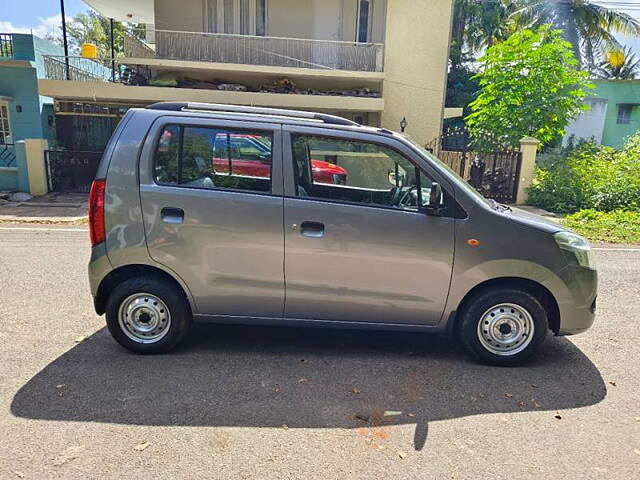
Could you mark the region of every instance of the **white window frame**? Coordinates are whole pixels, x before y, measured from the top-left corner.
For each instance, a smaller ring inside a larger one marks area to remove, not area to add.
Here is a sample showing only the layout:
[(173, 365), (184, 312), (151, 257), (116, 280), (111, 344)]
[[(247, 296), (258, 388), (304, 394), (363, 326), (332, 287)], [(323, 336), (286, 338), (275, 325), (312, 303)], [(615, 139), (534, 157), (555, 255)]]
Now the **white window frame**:
[[(256, 0), (248, 0), (249, 12), (249, 19), (248, 32), (241, 32), (241, 18), (240, 11), (243, 0), (232, 0), (233, 8), (233, 26), (231, 32), (225, 32), (225, 0), (206, 0), (205, 8), (207, 19), (205, 26), (207, 31), (211, 32), (211, 28), (209, 16), (210, 7), (209, 2), (216, 2), (216, 22), (214, 34), (215, 33), (239, 34), (252, 36), (256, 36), (257, 20), (257, 4)], [(265, 36), (267, 32), (268, 4), (268, 0), (265, 0)]]
[[(12, 144), (13, 142), (12, 129), (11, 124), (10, 103), (8, 100), (0, 98), (0, 144)], [(4, 129), (4, 121), (5, 117), (2, 113), (2, 107), (5, 107), (6, 111), (6, 116), (7, 130)]]

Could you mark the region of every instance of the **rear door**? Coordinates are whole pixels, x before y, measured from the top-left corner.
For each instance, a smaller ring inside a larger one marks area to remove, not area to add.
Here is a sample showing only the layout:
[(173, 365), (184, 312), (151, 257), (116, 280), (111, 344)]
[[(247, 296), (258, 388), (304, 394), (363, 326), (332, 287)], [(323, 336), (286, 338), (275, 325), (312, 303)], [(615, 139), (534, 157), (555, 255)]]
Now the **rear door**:
[[(282, 317), (284, 304), (282, 167), (281, 158), (281, 126), (273, 124), (166, 116), (156, 121), (146, 141), (140, 163), (140, 192), (148, 250), (151, 257), (177, 274), (191, 290), (199, 314), (241, 316)], [(260, 157), (255, 157), (256, 169), (246, 165), (251, 159), (237, 157), (229, 141), (235, 136), (250, 136), (266, 148)]]
[[(452, 201), (450, 186), (422, 159), (401, 143), (389, 137), (359, 134), (332, 132), (329, 137), (325, 128), (285, 127), (283, 138), (285, 157), (285, 262), (286, 296), (285, 317), (353, 322), (369, 322), (409, 324), (435, 324), (439, 322), (447, 299), (453, 264), (454, 219), (451, 211), (439, 216), (428, 216), (419, 206), (428, 203), (432, 180), (438, 180), (445, 189), (445, 205)], [(341, 185), (319, 182), (311, 173), (311, 163), (329, 160), (346, 171), (346, 181)]]

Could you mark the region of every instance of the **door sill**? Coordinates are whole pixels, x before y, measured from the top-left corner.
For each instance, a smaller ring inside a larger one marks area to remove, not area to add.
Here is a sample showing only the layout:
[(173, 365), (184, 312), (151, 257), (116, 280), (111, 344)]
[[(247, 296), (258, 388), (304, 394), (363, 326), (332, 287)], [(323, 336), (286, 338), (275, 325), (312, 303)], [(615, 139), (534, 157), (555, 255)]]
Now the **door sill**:
[(422, 331), (439, 332), (445, 329), (440, 325), (414, 324), (387, 323), (379, 322), (363, 322), (309, 319), (301, 319), (274, 317), (262, 317), (240, 316), (218, 315), (196, 314), (193, 321), (208, 323), (250, 325), (278, 326), (297, 327), (328, 328), (361, 329), (386, 330), (413, 331)]

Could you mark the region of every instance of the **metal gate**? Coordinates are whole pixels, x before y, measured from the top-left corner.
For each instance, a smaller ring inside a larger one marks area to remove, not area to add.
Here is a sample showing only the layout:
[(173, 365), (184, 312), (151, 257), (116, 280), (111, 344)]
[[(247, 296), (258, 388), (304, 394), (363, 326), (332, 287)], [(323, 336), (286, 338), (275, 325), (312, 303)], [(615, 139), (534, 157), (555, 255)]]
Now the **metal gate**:
[(506, 150), (490, 152), (474, 152), (472, 139), (467, 131), (463, 129), (452, 129), (427, 144), (426, 148), (457, 173), (484, 196), (504, 203), (515, 203), (516, 199), (522, 159), (522, 152)]
[(103, 152), (83, 151), (53, 150), (46, 150), (45, 152), (47, 179), (48, 185), (50, 191), (71, 193), (88, 193), (92, 182), (95, 176)]

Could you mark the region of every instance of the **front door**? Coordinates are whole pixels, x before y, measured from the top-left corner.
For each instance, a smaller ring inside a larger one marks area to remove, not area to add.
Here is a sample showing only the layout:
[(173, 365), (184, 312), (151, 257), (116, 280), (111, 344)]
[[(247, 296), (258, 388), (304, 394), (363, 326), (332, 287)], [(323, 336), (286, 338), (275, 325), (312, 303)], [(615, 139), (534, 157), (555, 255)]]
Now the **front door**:
[[(286, 193), (284, 202), (286, 294), (285, 317), (354, 322), (370, 322), (406, 324), (434, 324), (440, 321), (448, 293), (452, 270), (453, 254), (454, 219), (445, 211), (442, 216), (428, 216), (422, 208), (428, 201), (434, 174), (428, 165), (415, 166), (424, 159), (412, 158), (410, 149), (392, 138), (385, 140), (387, 144), (376, 143), (380, 137), (363, 134), (355, 141), (346, 136), (326, 137), (321, 129), (290, 127), (284, 136)], [(328, 161), (346, 171), (346, 177), (332, 181), (318, 174), (318, 169), (327, 168)]]
[(283, 215), (280, 126), (250, 123), (164, 117), (158, 120), (150, 136), (151, 146), (146, 145), (141, 162), (140, 190), (149, 255), (182, 278), (193, 295), (198, 313), (216, 315), (282, 317), (284, 304), (283, 245)]

